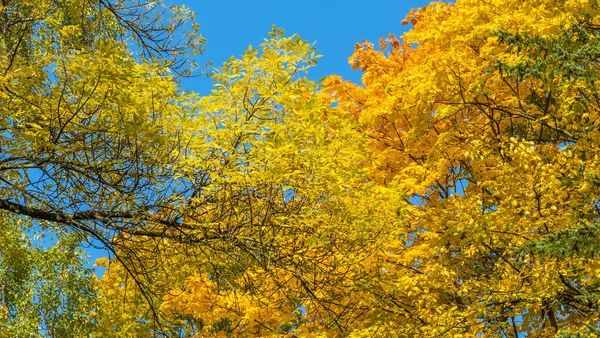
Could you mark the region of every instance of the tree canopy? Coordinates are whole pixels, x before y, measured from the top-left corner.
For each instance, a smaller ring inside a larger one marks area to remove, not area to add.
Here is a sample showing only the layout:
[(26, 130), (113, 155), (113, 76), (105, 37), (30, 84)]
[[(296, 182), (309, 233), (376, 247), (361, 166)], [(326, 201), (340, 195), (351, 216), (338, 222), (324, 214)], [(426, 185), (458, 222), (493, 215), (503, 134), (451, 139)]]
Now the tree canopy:
[[(349, 64), (363, 73), (360, 85), (333, 75), (316, 82), (305, 75), (320, 57), (312, 44), (275, 26), (264, 42), (212, 70), (213, 92), (202, 96), (180, 89), (178, 78), (190, 75), (204, 42), (187, 8), (137, 0), (6, 1), (0, 4), (0, 115), (0, 210), (5, 229), (0, 237), (0, 331), (13, 336), (172, 337), (278, 336), (301, 337), (447, 337), (582, 337), (598, 335), (599, 271), (600, 101), (596, 78), (600, 75), (600, 5), (592, 0), (508, 0), (437, 2), (410, 12), (404, 22), (412, 27), (406, 34), (358, 44)], [(107, 270), (99, 281), (85, 265), (79, 244), (87, 242), (109, 249), (109, 256), (96, 262)], [(57, 234), (58, 242), (44, 249), (27, 238), (37, 232)], [(36, 309), (24, 320), (15, 320), (27, 309)]]
[(506, 336), (552, 336), (557, 333), (597, 331), (598, 315), (597, 232), (598, 212), (598, 89), (598, 4), (586, 1), (458, 1), (454, 4), (435, 3), (410, 13), (406, 20), (414, 28), (399, 39), (393, 36), (381, 40), (379, 50), (369, 43), (359, 45), (351, 59), (352, 66), (363, 71), (362, 86), (344, 82), (336, 76), (328, 79), (328, 87), (345, 111), (359, 122), (371, 140), (371, 178), (384, 186), (395, 182), (408, 195), (408, 225), (397, 250), (389, 250), (390, 258), (410, 267), (381, 280), (386, 297), (406, 305), (387, 304), (387, 310), (411, 313), (412, 319), (398, 321), (398, 332), (425, 335)]
[[(85, 266), (86, 259), (85, 252), (80, 248), (81, 238), (72, 233), (59, 229), (52, 229), (52, 224), (46, 224), (42, 227), (35, 228), (32, 222), (24, 221), (6, 212), (2, 212), (0, 227), (0, 335), (7, 337), (77, 337), (88, 336), (96, 331), (92, 320), (97, 314), (97, 281), (91, 268)], [(52, 230), (57, 238), (43, 238)], [(53, 242), (47, 247), (48, 242)]]

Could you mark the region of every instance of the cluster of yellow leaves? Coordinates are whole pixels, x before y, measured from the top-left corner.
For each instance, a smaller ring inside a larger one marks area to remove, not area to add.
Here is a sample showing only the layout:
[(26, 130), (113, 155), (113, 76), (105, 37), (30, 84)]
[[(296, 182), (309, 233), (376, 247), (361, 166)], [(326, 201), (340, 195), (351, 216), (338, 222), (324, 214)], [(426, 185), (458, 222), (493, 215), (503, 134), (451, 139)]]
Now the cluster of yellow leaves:
[[(559, 65), (553, 64), (547, 74), (533, 75), (535, 62), (545, 54), (508, 45), (499, 32), (519, 37), (556, 38), (587, 18), (597, 25), (599, 12), (595, 1), (505, 1), (459, 1), (453, 4), (435, 3), (411, 12), (406, 21), (414, 27), (399, 40), (393, 36), (380, 42), (380, 51), (367, 41), (357, 47), (349, 62), (364, 72), (361, 86), (347, 82), (336, 76), (327, 78), (326, 88), (339, 104), (339, 108), (357, 120), (371, 139), (370, 178), (382, 185), (393, 186), (409, 194), (408, 224), (397, 240), (385, 245), (386, 274), (372, 283), (382, 311), (393, 314), (384, 320), (389, 330), (401, 335), (496, 336), (525, 334), (550, 335), (562, 330), (584, 331), (587, 325), (598, 323), (597, 306), (593, 300), (577, 301), (586, 291), (596, 288), (598, 273), (588, 267), (598, 265), (597, 259), (569, 253), (564, 260), (519, 250), (528, 243), (543, 243), (548, 236), (594, 223), (597, 219), (598, 131), (598, 102), (590, 98), (598, 93), (589, 83), (557, 72)], [(522, 64), (529, 64), (530, 69), (514, 71)], [(593, 32), (586, 32), (588, 39), (597, 39)]]
[[(7, 9), (15, 12), (6, 14), (10, 17), (28, 16), (25, 20), (38, 20), (34, 32), (28, 23), (14, 31), (20, 35), (13, 36), (3, 35), (0, 58), (3, 66), (0, 75), (0, 98), (2, 102), (0, 122), (4, 176), (9, 184), (0, 187), (0, 196), (10, 196), (13, 200), (34, 199), (37, 207), (62, 209), (64, 206), (94, 208), (98, 205), (124, 210), (136, 204), (135, 198), (120, 197), (117, 191), (124, 186), (126, 191), (141, 183), (158, 182), (166, 176), (181, 151), (180, 145), (190, 141), (181, 131), (189, 120), (189, 115), (184, 103), (185, 97), (179, 94), (175, 83), (166, 68), (157, 63), (139, 62), (128, 49), (126, 43), (103, 35), (111, 33), (105, 26), (118, 24), (109, 16), (98, 18), (103, 14), (94, 12), (87, 1), (69, 1), (68, 5), (56, 6), (50, 1), (23, 1)], [(34, 174), (39, 180), (32, 180), (26, 171), (39, 166), (43, 174)], [(93, 200), (83, 201), (81, 195), (91, 191)], [(44, 195), (51, 191), (53, 196), (48, 202)], [(91, 178), (91, 185), (84, 177)]]
[(398, 226), (401, 216), (398, 206), (403, 199), (399, 192), (367, 182), (364, 162), (367, 155), (366, 136), (356, 130), (356, 124), (330, 107), (328, 97), (320, 91), (318, 84), (303, 77), (302, 73), (316, 62), (315, 48), (295, 36), (283, 38), (281, 30), (275, 29), (259, 48), (249, 48), (240, 59), (233, 58), (214, 74), (215, 88), (210, 95), (199, 98), (194, 106), (196, 112), (189, 150), (176, 162), (183, 183), (197, 178), (198, 189), (181, 207), (185, 212), (186, 235), (190, 243), (152, 239), (142, 236), (115, 238), (139, 252), (136, 261), (152, 267), (153, 294), (145, 295), (136, 290), (135, 280), (127, 279), (127, 271), (118, 261), (112, 261), (103, 280), (103, 308), (114, 334), (137, 335), (140, 329), (154, 330), (148, 308), (140, 305), (148, 296), (155, 305), (161, 303), (159, 316), (174, 330), (205, 336), (235, 336), (246, 337), (278, 334), (307, 336), (334, 335), (361, 325), (372, 303), (362, 297), (371, 279), (379, 272), (377, 258), (381, 242), (386, 240)]

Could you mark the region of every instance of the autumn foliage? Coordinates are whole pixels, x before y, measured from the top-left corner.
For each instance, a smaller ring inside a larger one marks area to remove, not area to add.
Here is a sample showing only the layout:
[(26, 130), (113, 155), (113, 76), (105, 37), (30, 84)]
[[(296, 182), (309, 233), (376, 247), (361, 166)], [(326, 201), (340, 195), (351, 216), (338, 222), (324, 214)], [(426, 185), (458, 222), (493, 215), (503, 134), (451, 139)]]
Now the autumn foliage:
[(406, 335), (513, 336), (550, 336), (570, 332), (597, 332), (598, 298), (597, 222), (598, 212), (598, 94), (595, 84), (598, 73), (598, 5), (584, 1), (458, 1), (454, 4), (435, 3), (410, 13), (407, 19), (414, 27), (399, 40), (394, 36), (381, 40), (379, 50), (369, 43), (360, 44), (349, 61), (363, 72), (363, 87), (330, 76), (327, 86), (345, 112), (356, 119), (371, 139), (370, 178), (382, 185), (392, 186), (406, 193), (406, 225), (396, 241), (386, 243), (387, 274), (376, 283), (383, 293), (380, 310), (394, 314), (380, 323)]
[[(459, 0), (411, 10), (403, 23), (411, 27), (407, 33), (357, 45), (349, 64), (363, 73), (360, 85), (332, 75), (317, 83), (305, 75), (320, 59), (313, 45), (276, 27), (259, 47), (252, 47), (210, 72), (215, 89), (204, 97), (179, 89), (177, 79), (189, 71), (188, 56), (200, 51), (203, 40), (194, 37), (198, 26), (192, 25), (182, 45), (168, 45), (156, 31), (174, 32), (194, 17), (183, 7), (171, 7), (171, 25), (153, 14), (161, 3), (61, 1), (55, 2), (7, 2), (0, 7), (7, 14), (0, 22), (2, 29), (3, 74), (0, 78), (0, 207), (6, 230), (23, 231), (19, 214), (61, 234), (70, 248), (85, 240), (109, 248), (110, 256), (96, 263), (107, 270), (101, 280), (94, 280), (77, 255), (46, 254), (52, 263), (19, 270), (14, 252), (36, 252), (31, 243), (13, 236), (0, 237), (7, 249), (0, 251), (0, 286), (14, 280), (29, 281), (30, 288), (0, 289), (0, 333), (37, 334), (35, 324), (20, 327), (13, 317), (29, 305), (76, 319), (78, 324), (57, 326), (66, 338), (86, 334), (98, 337), (258, 337), (592, 337), (600, 335), (600, 225), (600, 91), (600, 4), (591, 0)], [(78, 276), (79, 283), (63, 289), (82, 306), (56, 310), (34, 302), (13, 302), (14, 295), (32, 291), (40, 279), (59, 286), (65, 278), (51, 273), (50, 264)], [(15, 14), (28, 12), (40, 24), (28, 26)], [(12, 271), (44, 271), (42, 275), (12, 275)], [(49, 322), (45, 314), (28, 320), (32, 323)], [(57, 43), (43, 43), (41, 35)]]

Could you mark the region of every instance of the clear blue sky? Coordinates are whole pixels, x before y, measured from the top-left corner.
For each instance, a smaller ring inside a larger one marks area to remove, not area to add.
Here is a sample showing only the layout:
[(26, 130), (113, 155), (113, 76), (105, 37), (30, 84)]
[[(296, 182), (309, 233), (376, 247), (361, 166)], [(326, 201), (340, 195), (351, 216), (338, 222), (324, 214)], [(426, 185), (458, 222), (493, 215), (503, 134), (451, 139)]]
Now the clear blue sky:
[[(323, 55), (318, 66), (309, 71), (309, 77), (316, 80), (330, 74), (338, 74), (347, 79), (357, 82), (360, 78), (360, 73), (352, 71), (346, 59), (352, 54), (355, 43), (367, 40), (376, 43), (380, 37), (393, 33), (399, 35), (411, 26), (401, 26), (401, 21), (405, 18), (410, 9), (427, 5), (431, 1), (421, 0), (397, 0), (393, 1), (381, 0), (362, 1), (346, 0), (306, 0), (300, 1), (278, 0), (263, 0), (255, 1), (241, 0), (219, 1), (177, 0), (177, 4), (184, 4), (196, 13), (201, 32), (208, 41), (204, 55), (199, 58), (200, 66), (214, 60), (214, 66), (219, 66), (233, 55), (238, 56), (250, 45), (257, 46), (267, 37), (273, 24), (286, 30), (286, 35), (299, 34), (301, 38), (310, 42), (315, 42), (318, 53)], [(205, 77), (182, 81), (184, 89), (193, 90), (201, 94), (210, 92), (211, 84)]]

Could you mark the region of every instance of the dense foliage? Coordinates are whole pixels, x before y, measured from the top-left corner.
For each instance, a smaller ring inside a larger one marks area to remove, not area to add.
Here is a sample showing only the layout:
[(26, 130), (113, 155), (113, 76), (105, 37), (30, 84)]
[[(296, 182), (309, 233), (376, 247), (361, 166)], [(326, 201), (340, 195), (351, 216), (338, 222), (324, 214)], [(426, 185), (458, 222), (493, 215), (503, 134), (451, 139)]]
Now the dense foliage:
[(597, 256), (598, 188), (599, 103), (597, 86), (599, 47), (598, 4), (586, 1), (459, 1), (455, 4), (436, 3), (410, 13), (407, 19), (414, 27), (399, 40), (394, 37), (381, 41), (381, 51), (366, 43), (359, 46), (350, 61), (364, 72), (363, 87), (329, 78), (329, 87), (345, 110), (354, 116), (371, 138), (372, 155), (371, 178), (384, 185), (395, 182), (409, 195), (409, 224), (397, 248), (388, 250), (391, 258), (413, 268), (389, 275), (379, 281), (388, 298), (402, 301), (403, 306), (388, 305), (388, 310), (410, 314), (410, 320), (390, 319), (384, 323), (399, 322), (396, 331), (426, 335), (549, 336), (558, 332), (595, 330), (598, 322), (598, 263)]
[[(380, 337), (552, 337), (599, 335), (600, 137), (600, 6), (593, 0), (459, 0), (451, 4), (437, 2), (411, 12), (404, 22), (413, 28), (402, 36), (383, 38), (377, 47), (368, 41), (358, 45), (349, 63), (364, 73), (358, 85), (334, 75), (316, 83), (304, 75), (319, 59), (312, 45), (275, 27), (265, 42), (211, 72), (215, 90), (203, 97), (179, 89), (177, 78), (188, 74), (203, 42), (187, 8), (133, 0), (9, 1), (0, 4), (0, 72), (0, 209), (4, 209), (0, 257), (0, 333), (16, 336), (178, 337), (329, 336)], [(107, 271), (99, 281), (82, 264), (81, 240), (103, 245), (111, 254), (97, 263)], [(57, 233), (59, 240), (45, 249), (27, 238), (37, 231)]]
[[(59, 229), (52, 230), (51, 225), (37, 227), (3, 211), (0, 216), (0, 336), (7, 337), (75, 337), (88, 336), (95, 331), (93, 320), (96, 314), (97, 302), (97, 281), (92, 269), (85, 266), (86, 258), (85, 252), (79, 247), (81, 240), (76, 234), (63, 232)], [(44, 237), (53, 231), (55, 238)]]

